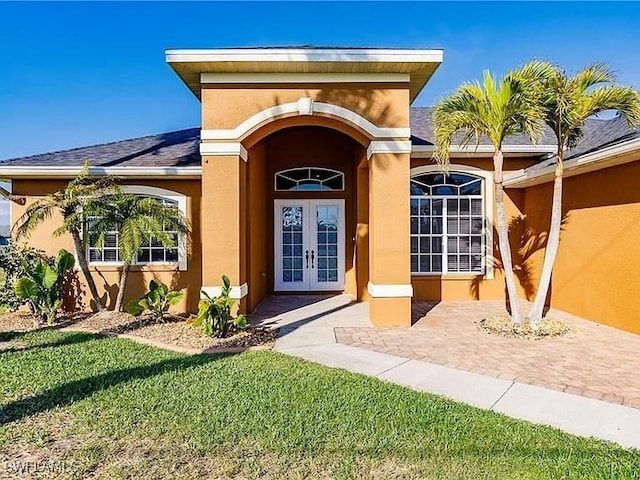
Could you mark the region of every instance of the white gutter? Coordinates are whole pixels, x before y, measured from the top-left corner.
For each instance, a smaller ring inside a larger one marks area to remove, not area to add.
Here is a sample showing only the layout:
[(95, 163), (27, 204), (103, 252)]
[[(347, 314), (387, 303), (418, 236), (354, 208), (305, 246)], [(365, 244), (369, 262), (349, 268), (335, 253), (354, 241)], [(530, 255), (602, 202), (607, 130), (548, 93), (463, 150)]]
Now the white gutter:
[[(640, 157), (626, 157), (624, 156), (640, 149), (640, 138), (604, 148), (595, 152), (582, 155), (564, 162), (564, 177), (569, 177), (639, 160)], [(552, 181), (555, 175), (555, 164), (551, 164), (543, 168), (535, 169), (531, 167), (517, 171), (505, 176), (504, 183), (505, 186), (515, 188), (522, 188), (536, 185)]]
[[(193, 167), (98, 167), (94, 166), (89, 168), (89, 174), (95, 176), (104, 176), (108, 175), (135, 178), (150, 178), (154, 177), (175, 178), (196, 178), (201, 176), (202, 170), (201, 166)], [(43, 178), (71, 178), (75, 176), (82, 170), (82, 166), (58, 166), (54, 167), (50, 166), (34, 166), (30, 167), (20, 166), (0, 166), (0, 179), (45, 177)]]
[[(529, 154), (533, 155), (554, 154), (558, 151), (555, 145), (503, 145), (502, 150), (504, 154), (515, 154), (524, 155)], [(451, 145), (449, 149), (450, 154), (481, 155), (486, 156), (494, 153), (494, 147), (491, 145)], [(435, 149), (434, 145), (413, 145), (411, 151), (413, 157), (420, 158), (431, 157)]]

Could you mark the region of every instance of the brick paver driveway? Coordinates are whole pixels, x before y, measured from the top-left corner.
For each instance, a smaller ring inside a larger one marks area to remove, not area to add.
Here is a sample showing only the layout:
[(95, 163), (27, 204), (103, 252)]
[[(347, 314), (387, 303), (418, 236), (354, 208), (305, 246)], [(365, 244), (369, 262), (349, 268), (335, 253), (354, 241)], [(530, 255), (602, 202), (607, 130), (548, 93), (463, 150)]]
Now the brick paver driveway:
[(554, 317), (564, 321), (572, 328), (572, 332), (560, 338), (537, 340), (511, 339), (488, 334), (480, 330), (474, 323), (488, 316), (504, 312), (504, 302), (478, 301), (474, 302), (442, 302), (437, 304), (422, 302), (414, 303), (414, 317), (419, 320), (409, 329), (379, 329), (368, 327), (335, 327), (336, 342), (498, 377), (640, 408), (640, 370), (637, 366), (640, 353), (640, 336), (597, 324), (565, 313), (552, 311)]

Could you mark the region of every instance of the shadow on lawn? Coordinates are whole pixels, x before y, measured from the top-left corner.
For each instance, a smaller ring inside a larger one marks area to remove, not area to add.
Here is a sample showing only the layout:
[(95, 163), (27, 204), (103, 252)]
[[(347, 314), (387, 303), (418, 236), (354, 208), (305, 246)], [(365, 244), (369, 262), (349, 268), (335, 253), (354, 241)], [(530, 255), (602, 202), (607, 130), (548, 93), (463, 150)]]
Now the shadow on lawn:
[[(58, 340), (50, 342), (36, 343), (26, 346), (18, 348), (9, 348), (4, 350), (0, 350), (3, 353), (19, 351), (21, 352), (38, 349), (50, 348), (83, 343), (88, 341), (95, 340), (97, 336), (86, 333), (74, 333), (63, 336), (65, 337)], [(0, 332), (0, 342), (22, 341), (29, 332), (10, 331), (8, 332)]]
[(48, 410), (55, 407), (64, 407), (88, 397), (99, 391), (107, 389), (113, 386), (134, 380), (145, 379), (171, 371), (180, 371), (207, 364), (215, 361), (225, 355), (199, 355), (170, 359), (149, 365), (127, 368), (67, 383), (48, 390), (41, 394), (19, 400), (8, 404), (0, 410), (0, 425), (10, 423)]

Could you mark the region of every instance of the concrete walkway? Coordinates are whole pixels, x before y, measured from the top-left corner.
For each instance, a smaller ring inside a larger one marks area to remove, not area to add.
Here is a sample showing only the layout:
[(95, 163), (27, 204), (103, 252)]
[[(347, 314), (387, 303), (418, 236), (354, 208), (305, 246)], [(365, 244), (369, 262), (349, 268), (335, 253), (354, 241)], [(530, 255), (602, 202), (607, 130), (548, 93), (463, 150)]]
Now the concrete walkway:
[(420, 391), (437, 394), (458, 401), (536, 423), (552, 426), (576, 435), (598, 438), (615, 442), (625, 447), (640, 448), (640, 410), (595, 399), (497, 378), (426, 362), (336, 343), (334, 327), (369, 327), (367, 303), (357, 303), (348, 295), (333, 296), (284, 296), (267, 298), (250, 318), (250, 322), (280, 327), (280, 335), (274, 350), (321, 364), (371, 376)]

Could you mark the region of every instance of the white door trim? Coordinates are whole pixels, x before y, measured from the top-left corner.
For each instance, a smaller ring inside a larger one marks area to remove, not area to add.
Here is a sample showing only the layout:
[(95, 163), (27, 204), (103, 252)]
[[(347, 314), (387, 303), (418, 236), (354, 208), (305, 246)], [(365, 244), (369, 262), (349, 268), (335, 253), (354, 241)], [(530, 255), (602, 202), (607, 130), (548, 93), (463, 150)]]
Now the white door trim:
[[(273, 259), (274, 277), (274, 292), (298, 291), (344, 291), (345, 279), (346, 231), (345, 226), (345, 199), (274, 199), (274, 255)], [(317, 241), (317, 206), (338, 206), (339, 210), (338, 227), (338, 282), (318, 282), (317, 277), (318, 254)], [(303, 256), (303, 277), (302, 282), (284, 282), (282, 270), (282, 227), (281, 210), (283, 206), (301, 206), (303, 210), (302, 252)], [(309, 251), (308, 268), (304, 251)]]

